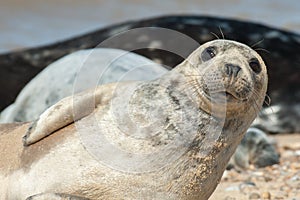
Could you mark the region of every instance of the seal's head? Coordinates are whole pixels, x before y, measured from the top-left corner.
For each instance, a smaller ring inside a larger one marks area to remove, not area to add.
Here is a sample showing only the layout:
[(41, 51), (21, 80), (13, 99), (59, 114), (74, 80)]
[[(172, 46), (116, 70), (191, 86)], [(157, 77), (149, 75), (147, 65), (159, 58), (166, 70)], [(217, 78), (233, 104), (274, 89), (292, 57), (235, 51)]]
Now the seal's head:
[(204, 44), (194, 51), (183, 63), (179, 68), (180, 72), (184, 74), (187, 78), (192, 91), (197, 94), (197, 99), (200, 99), (200, 108), (213, 115), (219, 116), (234, 117), (240, 114), (253, 110), (253, 114), (256, 114), (264, 99), (267, 87), (267, 73), (265, 64), (259, 54), (249, 47), (243, 44), (234, 41), (226, 40), (215, 40)]

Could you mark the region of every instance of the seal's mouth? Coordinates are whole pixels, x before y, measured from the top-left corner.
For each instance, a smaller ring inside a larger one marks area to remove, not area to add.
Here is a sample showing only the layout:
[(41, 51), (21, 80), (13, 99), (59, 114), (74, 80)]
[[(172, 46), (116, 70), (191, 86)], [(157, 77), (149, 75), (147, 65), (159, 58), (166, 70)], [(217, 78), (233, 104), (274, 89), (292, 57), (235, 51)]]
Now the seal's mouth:
[(211, 93), (208, 95), (206, 96), (210, 99), (209, 100), (215, 103), (234, 103), (242, 101), (232, 93), (228, 91), (221, 91), (219, 92), (215, 92)]

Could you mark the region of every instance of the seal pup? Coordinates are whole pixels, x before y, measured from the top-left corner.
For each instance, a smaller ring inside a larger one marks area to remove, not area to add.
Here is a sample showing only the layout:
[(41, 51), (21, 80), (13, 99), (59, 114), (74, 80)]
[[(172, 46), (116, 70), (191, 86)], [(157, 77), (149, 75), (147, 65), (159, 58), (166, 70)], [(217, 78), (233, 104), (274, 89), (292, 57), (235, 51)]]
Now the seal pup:
[[(32, 124), (24, 138), (20, 166), (11, 171), (8, 162), (5, 171), (0, 173), (5, 177), (0, 193), (9, 199), (31, 198), (35, 195), (41, 199), (50, 193), (82, 197), (92, 199), (207, 199), (215, 189), (230, 158), (248, 128), (256, 116), (263, 102), (267, 87), (267, 75), (265, 63), (256, 52), (244, 44), (227, 40), (215, 40), (202, 45), (197, 49), (183, 62), (159, 79), (141, 82), (124, 82), (98, 86), (95, 90), (90, 90), (62, 100), (43, 113), (37, 121)], [(117, 152), (118, 147), (124, 150)]]

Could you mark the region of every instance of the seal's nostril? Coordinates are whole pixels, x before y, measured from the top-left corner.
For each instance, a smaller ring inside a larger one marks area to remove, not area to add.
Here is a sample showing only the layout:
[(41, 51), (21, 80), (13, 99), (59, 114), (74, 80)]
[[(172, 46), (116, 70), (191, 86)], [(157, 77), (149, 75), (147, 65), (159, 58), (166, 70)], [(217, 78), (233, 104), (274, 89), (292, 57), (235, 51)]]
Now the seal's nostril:
[(237, 77), (238, 74), (241, 69), (242, 68), (237, 65), (231, 64), (225, 64), (225, 72), (228, 76), (232, 76), (233, 75), (235, 77)]
[(231, 74), (231, 67), (230, 69), (229, 64), (226, 64), (225, 67), (225, 72), (229, 77)]
[(233, 65), (232, 69), (234, 77), (237, 77), (238, 74), (241, 69), (239, 66), (235, 65)]

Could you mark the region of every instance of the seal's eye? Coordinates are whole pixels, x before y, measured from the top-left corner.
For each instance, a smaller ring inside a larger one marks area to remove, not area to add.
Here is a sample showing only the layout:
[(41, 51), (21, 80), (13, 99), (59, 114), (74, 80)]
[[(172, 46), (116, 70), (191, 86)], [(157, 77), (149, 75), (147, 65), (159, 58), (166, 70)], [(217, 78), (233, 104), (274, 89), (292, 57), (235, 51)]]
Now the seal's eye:
[(203, 61), (207, 61), (216, 56), (216, 51), (215, 47), (211, 47), (213, 46), (206, 48), (201, 54), (201, 58)]
[(258, 60), (255, 58), (254, 58), (250, 60), (249, 65), (254, 72), (258, 74), (259, 73), (260, 73), (262, 69), (260, 64)]

